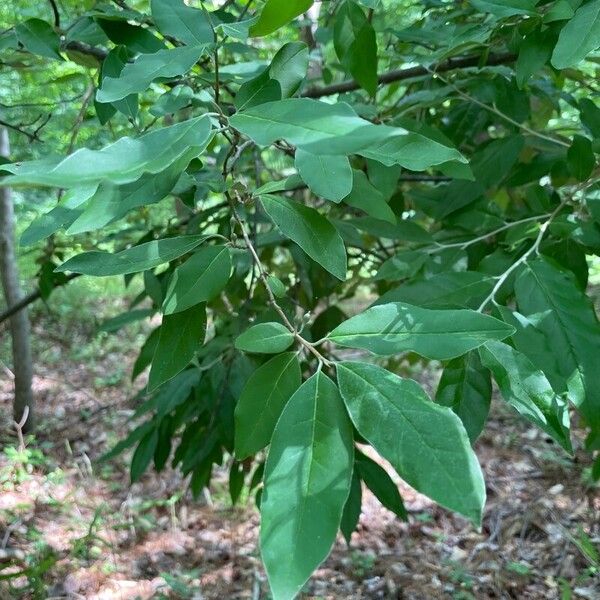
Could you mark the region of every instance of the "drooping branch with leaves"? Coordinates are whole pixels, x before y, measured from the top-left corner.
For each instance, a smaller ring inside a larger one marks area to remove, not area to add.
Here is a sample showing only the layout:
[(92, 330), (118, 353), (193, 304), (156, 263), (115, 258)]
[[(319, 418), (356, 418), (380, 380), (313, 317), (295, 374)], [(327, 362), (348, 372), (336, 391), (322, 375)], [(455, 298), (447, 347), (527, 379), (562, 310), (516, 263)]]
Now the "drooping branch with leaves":
[[(24, 134), (19, 161), (5, 166), (2, 183), (27, 192), (31, 187), (59, 190), (57, 204), (26, 229), (20, 243), (40, 248), (43, 297), (76, 276), (139, 278), (144, 290), (110, 328), (159, 314), (162, 319), (143, 345), (132, 372), (134, 380), (149, 370), (132, 433), (105, 457), (134, 447), (130, 476), (136, 481), (152, 462), (159, 471), (169, 462), (188, 476), (194, 495), (209, 485), (214, 466), (227, 466), (233, 502), (247, 485), (261, 510), (261, 551), (274, 599), (293, 598), (329, 552), (340, 530), (349, 541), (360, 517), (362, 483), (402, 519), (408, 518), (399, 493), (386, 472), (362, 451), (369, 445), (413, 488), (480, 525), (486, 486), (473, 447), (486, 422), (495, 381), (500, 398), (570, 455), (573, 451), (570, 422), (586, 430), (589, 455), (600, 450), (600, 326), (587, 285), (600, 248), (600, 192), (597, 161), (600, 143), (596, 50), (600, 47), (600, 0), (417, 2), (386, 0), (268, 0), (264, 2), (154, 0), (95, 4), (60, 14), (62, 4), (49, 3), (47, 16), (9, 23), (0, 37), (1, 76), (28, 77), (46, 63), (81, 74), (84, 81), (71, 102), (78, 110), (63, 147), (55, 140), (38, 147), (40, 131), (24, 131), (20, 119), (39, 107), (0, 105), (0, 115), (15, 137)], [(406, 374), (408, 362), (432, 362), (443, 370), (434, 400)], [(86, 127), (87, 146), (76, 149), (80, 128)]]

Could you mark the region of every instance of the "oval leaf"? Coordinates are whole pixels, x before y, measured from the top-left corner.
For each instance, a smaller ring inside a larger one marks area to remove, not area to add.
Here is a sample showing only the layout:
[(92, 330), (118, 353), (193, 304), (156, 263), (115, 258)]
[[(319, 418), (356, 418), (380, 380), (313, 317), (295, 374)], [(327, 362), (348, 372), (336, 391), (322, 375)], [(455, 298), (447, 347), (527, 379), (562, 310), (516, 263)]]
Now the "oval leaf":
[(451, 408), (460, 418), (473, 444), (483, 429), (489, 412), (492, 392), (491, 380), (489, 371), (482, 366), (477, 353), (470, 352), (464, 356), (450, 361), (445, 367), (437, 390), (436, 399), (437, 403)]
[(203, 235), (192, 235), (150, 241), (114, 254), (102, 251), (96, 251), (86, 252), (75, 256), (58, 267), (55, 271), (60, 272), (67, 271), (96, 276), (109, 276), (140, 272), (173, 260), (189, 252), (202, 243), (207, 237)]
[(286, 403), (301, 384), (301, 372), (297, 354), (292, 352), (279, 355), (273, 358), (260, 367), (251, 375), (242, 391), (235, 409), (235, 453), (237, 458), (241, 460), (258, 452), (269, 444), (276, 424)]
[(353, 454), (351, 425), (335, 384), (327, 377), (319, 372), (306, 381), (289, 400), (276, 426), (265, 468), (265, 485), (261, 503), (261, 519), (260, 542), (262, 556), (275, 600), (290, 600), (295, 597), (311, 574), (328, 555), (340, 526), (343, 509), (350, 491)]
[(321, 156), (312, 154), (301, 149), (297, 149), (295, 156), (295, 164), (302, 179), (315, 194), (333, 202), (339, 202), (352, 191), (353, 173), (349, 159), (345, 156)]
[(368, 350), (376, 354), (388, 355), (406, 351), (413, 351), (427, 358), (443, 360), (457, 357), (481, 345), (491, 339), (503, 339), (514, 333), (514, 328), (499, 320), (472, 310), (432, 310), (398, 302), (375, 306), (341, 324), (328, 335), (328, 339), (342, 346)]
[(529, 359), (524, 355), (505, 343), (494, 341), (489, 341), (478, 350), (483, 364), (492, 371), (504, 399), (524, 417), (547, 433), (568, 452), (572, 452), (572, 448), (569, 433), (569, 418), (568, 407), (565, 401), (555, 393), (543, 372), (536, 369)]
[(23, 184), (69, 188), (100, 182), (107, 180), (117, 184), (129, 183), (138, 179), (145, 173), (157, 173), (163, 171), (182, 156), (188, 155), (190, 160), (200, 154), (207, 146), (212, 137), (210, 118), (202, 116), (167, 127), (150, 131), (137, 138), (124, 137), (100, 150), (80, 149), (64, 159), (45, 159), (2, 166), (14, 175), (2, 179), (2, 184), (8, 185)]
[(270, 322), (266, 323), (261, 323), (251, 327), (238, 337), (235, 342), (235, 347), (239, 350), (256, 353), (277, 353), (285, 351), (294, 341), (294, 335), (283, 325), (277, 322)]
[(252, 25), (249, 32), (252, 37), (259, 37), (267, 35), (275, 31), (288, 23), (301, 14), (307, 11), (313, 5), (313, 0), (267, 0), (260, 15), (258, 22)]
[(485, 500), (485, 487), (482, 473), (466, 432), (460, 420), (451, 410), (433, 403), (419, 385), (414, 381), (401, 378), (380, 367), (364, 363), (341, 362), (337, 369), (340, 391), (356, 429), (390, 463), (402, 478), (414, 488), (447, 508), (459, 512), (479, 525)]
[(179, 312), (199, 303), (211, 300), (218, 295), (228, 282), (232, 266), (230, 251), (226, 246), (208, 246), (197, 251), (182, 265), (175, 270), (171, 279), (163, 307), (164, 314), (170, 314)]
[(160, 50), (151, 54), (140, 54), (133, 63), (127, 63), (117, 78), (104, 76), (101, 87), (96, 94), (97, 102), (108, 103), (123, 99), (132, 94), (145, 91), (156, 78), (170, 78), (182, 75), (191, 69), (205, 51), (205, 47), (180, 47), (171, 49)]
[(204, 342), (206, 331), (206, 309), (204, 304), (200, 304), (183, 312), (163, 317), (156, 349), (153, 358), (149, 377), (148, 390), (153, 390), (179, 373), (190, 363), (196, 352)]
[(268, 216), (280, 230), (282, 234), (296, 243), (316, 262), (339, 279), (345, 281), (347, 272), (347, 262), (345, 246), (341, 237), (333, 225), (322, 215), (316, 210), (294, 201), (279, 196), (261, 195), (261, 201)]
[(557, 44), (553, 52), (551, 61), (553, 66), (558, 69), (562, 69), (577, 65), (592, 51), (600, 46), (600, 0), (592, 0), (579, 8), (573, 17), (561, 30)]
[(165, 35), (175, 37), (187, 45), (196, 46), (210, 43), (215, 41), (214, 33), (209, 20), (204, 10), (195, 9), (189, 6), (182, 0), (151, 0), (151, 7), (152, 16), (157, 28)]

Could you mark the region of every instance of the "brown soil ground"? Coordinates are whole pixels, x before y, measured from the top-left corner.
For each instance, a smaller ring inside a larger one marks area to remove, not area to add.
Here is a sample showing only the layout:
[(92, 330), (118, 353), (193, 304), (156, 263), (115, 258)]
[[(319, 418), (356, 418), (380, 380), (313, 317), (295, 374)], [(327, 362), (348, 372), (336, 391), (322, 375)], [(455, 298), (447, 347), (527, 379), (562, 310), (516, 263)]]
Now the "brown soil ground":
[[(41, 449), (43, 455), (28, 459), (29, 467), (18, 468), (9, 451), (18, 444), (9, 418), (12, 386), (8, 372), (0, 370), (0, 472), (0, 551), (16, 556), (13, 568), (0, 561), (0, 598), (132, 599), (136, 598), (269, 599), (268, 589), (257, 551), (258, 516), (251, 497), (242, 506), (232, 507), (228, 498), (225, 473), (219, 474), (210, 494), (193, 502), (177, 472), (147, 473), (139, 484), (128, 485), (127, 456), (101, 466), (95, 460), (128, 430), (132, 406), (127, 374), (136, 350), (124, 357), (121, 349), (138, 343), (125, 334), (111, 346), (97, 351), (94, 331), (61, 330), (58, 324), (41, 317), (35, 325), (36, 371), (35, 383), (41, 426), (36, 442), (29, 442), (28, 450)], [(600, 499), (597, 489), (586, 484), (590, 460), (581, 450), (572, 459), (497, 402), (488, 426), (475, 448), (487, 477), (488, 501), (482, 530), (436, 506), (398, 480), (411, 520), (401, 523), (366, 492), (359, 528), (349, 548), (340, 537), (332, 554), (307, 585), (302, 598), (339, 599), (493, 599), (600, 598)], [(2, 575), (19, 569), (29, 565), (29, 576), (2, 582)], [(89, 354), (72, 352), (76, 347), (91, 348)], [(432, 382), (435, 374), (425, 374)]]

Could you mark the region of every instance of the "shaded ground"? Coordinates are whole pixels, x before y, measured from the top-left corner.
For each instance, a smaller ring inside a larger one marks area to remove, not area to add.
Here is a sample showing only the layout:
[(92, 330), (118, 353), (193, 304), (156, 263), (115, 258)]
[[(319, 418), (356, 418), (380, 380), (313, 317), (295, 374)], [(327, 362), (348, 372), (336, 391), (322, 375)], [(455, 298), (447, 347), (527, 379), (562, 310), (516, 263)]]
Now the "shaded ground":
[[(0, 598), (81, 598), (97, 600), (147, 598), (261, 599), (269, 597), (257, 550), (258, 518), (251, 499), (240, 507), (231, 508), (224, 474), (201, 503), (192, 501), (177, 473), (147, 474), (140, 483), (129, 487), (126, 457), (100, 466), (94, 461), (126, 432), (132, 410), (128, 371), (136, 352), (123, 359), (122, 348), (138, 348), (137, 332), (120, 333), (115, 339), (97, 335), (93, 325), (61, 330), (63, 319), (42, 318), (35, 323), (36, 388), (43, 425), (37, 441), (19, 452), (10, 420), (11, 381), (0, 364), (0, 563)], [(411, 518), (402, 524), (366, 493), (359, 529), (349, 549), (340, 538), (332, 555), (307, 585), (305, 597), (329, 599), (542, 598), (600, 598), (600, 498), (597, 490), (586, 485), (589, 459), (581, 452), (573, 460), (502, 407), (496, 406), (485, 434), (477, 444), (477, 452), (485, 471), (489, 498), (481, 533), (465, 521), (435, 506), (399, 482)], [(7, 554), (13, 556), (14, 570), (27, 568), (28, 577), (2, 582)], [(0, 342), (0, 358), (6, 363), (6, 339)]]

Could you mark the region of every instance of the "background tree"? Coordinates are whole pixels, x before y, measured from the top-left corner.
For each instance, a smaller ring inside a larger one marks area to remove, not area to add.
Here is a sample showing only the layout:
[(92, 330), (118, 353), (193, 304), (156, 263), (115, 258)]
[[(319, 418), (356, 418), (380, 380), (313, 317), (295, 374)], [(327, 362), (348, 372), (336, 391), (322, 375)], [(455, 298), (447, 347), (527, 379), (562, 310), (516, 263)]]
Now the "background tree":
[[(486, 490), (473, 445), (486, 423), (494, 380), (504, 401), (548, 434), (567, 453), (572, 452), (571, 420), (587, 428), (587, 450), (597, 452), (600, 442), (600, 328), (586, 283), (600, 245), (597, 168), (600, 110), (595, 102), (596, 49), (600, 46), (600, 2), (514, 0), (508, 3), (473, 0), (465, 3), (346, 0), (322, 5), (312, 43), (302, 15), (314, 5), (311, 0), (185, 4), (180, 0), (143, 2), (67, 6), (50, 21), (37, 5), (18, 23), (8, 21), (0, 42), (13, 80), (47, 77), (60, 89), (64, 80), (77, 89), (75, 100), (55, 116), (16, 120), (31, 108), (21, 101), (7, 126), (31, 142), (45, 136), (43, 146), (21, 146), (21, 156), (36, 159), (7, 166), (4, 185), (61, 189), (58, 202), (23, 233), (21, 244), (40, 244), (40, 288), (46, 296), (70, 274), (138, 278), (144, 289), (113, 327), (161, 313), (161, 325), (150, 334), (134, 367), (134, 379), (150, 368), (135, 417), (142, 422), (112, 453), (135, 446), (130, 475), (135, 481), (152, 462), (159, 471), (169, 460), (188, 476), (195, 495), (209, 484), (214, 464), (229, 467), (231, 498), (238, 498), (244, 485), (255, 491), (261, 512), (261, 552), (275, 598), (292, 598), (328, 553), (339, 530), (349, 539), (360, 515), (361, 481), (402, 518), (406, 516), (400, 495), (387, 476), (360, 449), (368, 443), (415, 489), (479, 524)], [(435, 360), (444, 369), (434, 401), (407, 375), (408, 365)], [(188, 210), (173, 211), (173, 196)]]
[[(24, 308), (10, 318), (10, 327), (13, 353), (12, 374), (14, 381), (14, 400), (13, 407), (14, 419), (18, 424), (25, 418), (23, 426), (25, 430), (32, 429), (35, 423), (34, 401), (32, 385), (33, 369), (30, 345), (30, 328), (27, 310)], [(0, 276), (5, 300), (9, 306), (16, 305), (22, 298), (22, 293), (15, 253), (15, 221), (13, 204), (9, 187), (1, 187), (0, 192)], [(10, 156), (10, 150), (8, 134), (6, 128), (0, 128), (0, 156), (8, 160)]]

